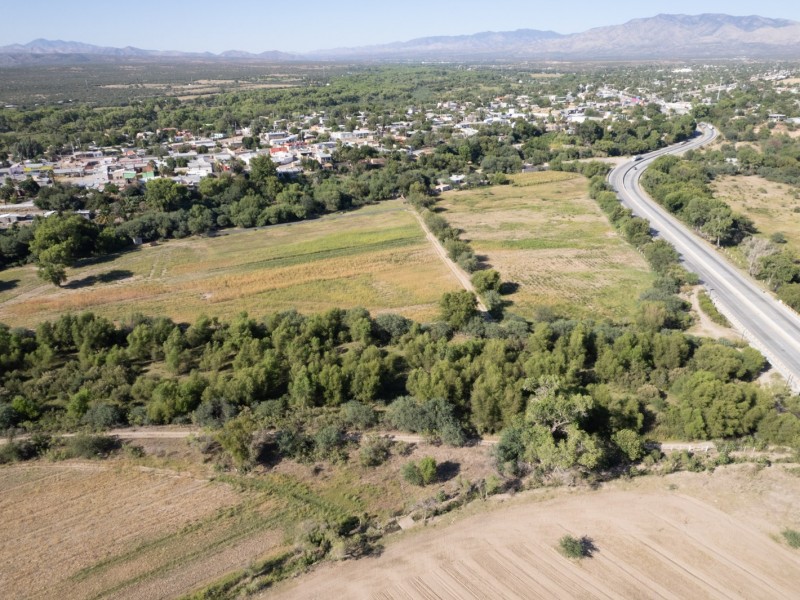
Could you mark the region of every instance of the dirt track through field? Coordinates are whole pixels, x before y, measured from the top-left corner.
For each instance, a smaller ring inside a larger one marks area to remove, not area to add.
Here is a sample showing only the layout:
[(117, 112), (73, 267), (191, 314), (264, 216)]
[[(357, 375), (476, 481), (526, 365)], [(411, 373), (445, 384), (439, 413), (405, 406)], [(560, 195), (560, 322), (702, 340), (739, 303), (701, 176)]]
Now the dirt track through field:
[[(759, 501), (765, 493), (791, 513), (790, 520), (798, 516), (792, 500), (800, 484), (790, 480), (788, 490), (771, 489), (775, 482), (768, 479), (759, 482), (763, 491), (741, 490), (749, 505), (742, 506), (742, 496), (725, 496), (725, 487), (737, 494), (751, 476), (745, 471), (733, 477), (731, 483), (716, 483), (713, 491), (721, 500), (698, 497), (713, 490), (682, 493), (663, 479), (653, 478), (638, 489), (583, 492), (537, 502), (512, 501), (511, 505), (445, 526), (454, 518), (446, 517), (432, 529), (410, 535), (389, 546), (380, 557), (324, 566), (306, 577), (287, 582), (260, 597), (285, 599), (364, 598), (388, 600), (496, 598), (589, 599), (643, 598), (680, 600), (690, 598), (748, 599), (797, 597), (797, 580), (800, 575), (800, 554), (779, 542), (778, 526), (764, 523), (768, 507)], [(556, 550), (558, 539), (566, 534), (591, 537), (597, 549), (593, 557), (579, 561), (567, 559)], [(693, 481), (701, 491), (703, 475), (681, 474), (673, 481)]]
[(414, 209), (410, 210), (425, 233), (426, 237), (433, 247), (440, 258), (448, 267), (464, 289), (472, 293), (476, 297), (478, 310), (488, 316), (488, 311), (478, 295), (476, 290), (472, 284), (469, 276), (448, 256), (447, 252), (439, 240), (428, 227), (420, 215)]

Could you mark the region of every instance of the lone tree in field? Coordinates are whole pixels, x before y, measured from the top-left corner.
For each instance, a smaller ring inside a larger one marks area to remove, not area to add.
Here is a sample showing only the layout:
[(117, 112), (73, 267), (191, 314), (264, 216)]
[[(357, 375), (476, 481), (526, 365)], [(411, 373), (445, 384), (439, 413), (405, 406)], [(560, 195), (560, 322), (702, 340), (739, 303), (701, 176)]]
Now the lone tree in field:
[(596, 548), (591, 539), (586, 536), (581, 538), (577, 538), (571, 535), (566, 535), (559, 539), (559, 551), (565, 556), (569, 558), (579, 559), (589, 557), (591, 557)]
[(66, 267), (72, 266), (77, 259), (90, 255), (94, 248), (98, 233), (97, 226), (78, 215), (63, 217), (54, 215), (43, 220), (37, 225), (33, 240), (30, 245), (30, 249), (38, 267), (38, 275), (43, 279), (59, 286), (66, 278)]

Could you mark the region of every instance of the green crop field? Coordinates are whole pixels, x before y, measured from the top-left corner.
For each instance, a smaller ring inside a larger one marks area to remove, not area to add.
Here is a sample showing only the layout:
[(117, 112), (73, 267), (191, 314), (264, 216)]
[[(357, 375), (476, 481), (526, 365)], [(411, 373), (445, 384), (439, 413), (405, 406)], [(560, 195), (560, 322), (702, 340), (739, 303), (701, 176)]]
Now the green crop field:
[(470, 240), (477, 255), (486, 257), (486, 262), (501, 273), (503, 279), (517, 284), (519, 288), (507, 298), (513, 302), (512, 311), (526, 317), (534, 316), (543, 306), (551, 308), (556, 314), (579, 318), (596, 316), (625, 320), (634, 314), (639, 296), (653, 280), (645, 260), (615, 232), (594, 201), (588, 197), (587, 180), (575, 174), (542, 172), (512, 176), (512, 185), (446, 193), (438, 204), (450, 225), (464, 230), (464, 237)]
[(458, 289), (457, 282), (426, 241), (413, 215), (405, 210), (399, 201), (389, 201), (354, 212), (288, 225), (230, 233), (216, 237), (196, 237), (143, 247), (108, 260), (69, 270), (67, 283), (60, 289), (38, 279), (33, 265), (0, 272), (0, 321), (13, 326), (31, 326), (43, 320), (54, 319), (64, 311), (90, 311), (118, 320), (135, 312), (167, 316), (190, 323), (200, 314), (227, 318), (243, 310), (254, 316), (295, 308), (302, 312), (317, 312), (333, 308), (362, 306), (372, 311), (392, 311), (420, 320), (432, 319), (438, 311), (437, 302), (443, 292)]

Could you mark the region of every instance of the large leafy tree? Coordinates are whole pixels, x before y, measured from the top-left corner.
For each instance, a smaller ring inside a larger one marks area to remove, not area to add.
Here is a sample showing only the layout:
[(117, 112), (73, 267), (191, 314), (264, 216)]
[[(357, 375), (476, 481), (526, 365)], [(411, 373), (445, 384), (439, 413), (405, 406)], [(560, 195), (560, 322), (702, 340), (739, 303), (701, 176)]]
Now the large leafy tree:
[(73, 265), (78, 258), (88, 256), (93, 251), (98, 234), (97, 226), (78, 215), (63, 217), (54, 215), (39, 222), (30, 246), (30, 250), (38, 267), (38, 275), (43, 279), (59, 286), (66, 278), (66, 268)]

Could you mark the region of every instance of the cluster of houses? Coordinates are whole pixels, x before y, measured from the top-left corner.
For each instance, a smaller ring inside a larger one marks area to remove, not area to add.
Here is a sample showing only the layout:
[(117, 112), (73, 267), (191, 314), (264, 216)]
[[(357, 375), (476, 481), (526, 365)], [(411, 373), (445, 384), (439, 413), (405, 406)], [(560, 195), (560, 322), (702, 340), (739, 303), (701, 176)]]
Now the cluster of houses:
[[(231, 170), (235, 160), (246, 165), (256, 156), (270, 156), (280, 174), (290, 178), (302, 172), (312, 160), (324, 169), (333, 167), (333, 152), (340, 146), (371, 146), (380, 154), (399, 150), (418, 154), (407, 143), (421, 123), (425, 123), (424, 129), (435, 132), (441, 128), (448, 128), (453, 136), (468, 137), (478, 134), (483, 126), (495, 124), (512, 125), (520, 119), (537, 124), (548, 131), (574, 132), (574, 125), (590, 119), (622, 118), (627, 108), (651, 102), (659, 103), (664, 111), (682, 113), (689, 110), (689, 103), (667, 103), (651, 94), (626, 92), (606, 86), (595, 89), (587, 85), (580, 93), (549, 97), (546, 107), (539, 107), (531, 97), (524, 95), (493, 98), (482, 106), (452, 101), (438, 103), (435, 109), (425, 110), (410, 106), (400, 120), (376, 126), (369, 114), (362, 112), (350, 118), (347, 130), (343, 130), (323, 112), (303, 116), (292, 122), (284, 120), (269, 123), (269, 130), (260, 133), (255, 145), (249, 127), (238, 129), (231, 135), (221, 133), (199, 136), (193, 132), (171, 129), (137, 132), (135, 147), (97, 147), (76, 151), (53, 162), (22, 162), (0, 170), (0, 180), (20, 181), (30, 177), (40, 185), (49, 185), (56, 181), (100, 190), (110, 183), (122, 186), (134, 181), (146, 182), (156, 177), (168, 177), (182, 184), (193, 186), (211, 174)], [(464, 176), (452, 173), (450, 178), (439, 183), (442, 191), (461, 184)], [(146, 149), (154, 136), (170, 141), (161, 145), (156, 156)], [(0, 226), (15, 221), (14, 213), (0, 214)], [(373, 166), (381, 167), (382, 159), (375, 158)]]

